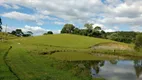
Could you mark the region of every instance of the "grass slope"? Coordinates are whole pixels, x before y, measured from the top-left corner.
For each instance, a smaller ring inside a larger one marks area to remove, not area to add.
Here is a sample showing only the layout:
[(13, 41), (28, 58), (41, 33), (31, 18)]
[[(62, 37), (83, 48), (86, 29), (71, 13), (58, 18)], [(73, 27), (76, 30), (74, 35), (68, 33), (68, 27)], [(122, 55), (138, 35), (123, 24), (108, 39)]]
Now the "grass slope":
[[(63, 47), (67, 47), (78, 48), (87, 48), (91, 46), (99, 43), (108, 42), (112, 42), (114, 41), (103, 39), (95, 38), (91, 37), (87, 37), (78, 35), (66, 34), (57, 34), (53, 35), (48, 35), (35, 37), (25, 38), (21, 39), (21, 40), (20, 42), (24, 44), (30, 44), (43, 45), (51, 45)], [(26, 43), (25, 42), (26, 40)]]
[[(63, 64), (64, 62), (59, 60), (55, 60), (58, 59), (67, 60), (95, 60), (102, 59), (100, 58), (106, 59), (106, 57), (100, 57), (94, 56), (88, 53), (92, 52), (91, 46), (104, 43), (113, 43), (114, 41), (103, 39), (88, 37), (76, 35), (66, 34), (56, 34), (58, 35), (54, 35), (40, 36), (34, 37), (20, 38), (8, 40), (9, 41), (0, 42), (0, 67), (0, 79), (5, 80), (16, 80), (16, 76), (15, 76), (9, 71), (7, 66), (6, 65), (3, 60), (3, 57), (5, 53), (9, 48), (11, 45), (12, 47), (12, 49), (11, 49), (6, 57), (7, 64), (11, 67), (13, 72), (22, 80), (67, 80), (90, 80), (90, 78), (86, 72), (82, 72), (82, 74), (75, 75), (74, 72), (71, 71), (75, 69), (70, 70), (70, 68), (66, 69), (64, 69)], [(44, 55), (40, 53), (46, 53), (50, 51), (50, 52), (59, 51), (49, 55)], [(123, 45), (127, 45), (129, 44), (120, 43), (119, 44)], [(54, 59), (50, 58), (53, 57), (57, 59), (55, 59)]]

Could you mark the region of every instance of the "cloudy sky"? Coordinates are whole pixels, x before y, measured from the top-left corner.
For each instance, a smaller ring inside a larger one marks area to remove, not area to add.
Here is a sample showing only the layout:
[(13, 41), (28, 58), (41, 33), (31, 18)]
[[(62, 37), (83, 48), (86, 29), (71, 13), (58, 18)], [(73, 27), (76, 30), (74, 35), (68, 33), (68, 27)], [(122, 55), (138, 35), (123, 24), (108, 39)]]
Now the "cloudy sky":
[(38, 35), (45, 32), (49, 30), (51, 30), (55, 33), (59, 33), (65, 23), (71, 23), (75, 25), (75, 26), (79, 28), (83, 28), (84, 23), (94, 23), (94, 26), (101, 26), (104, 30), (109, 32), (112, 31), (116, 31), (120, 30), (127, 31), (142, 31), (142, 0), (0, 0), (0, 17), (2, 18), (3, 26), (4, 29), (7, 23), (8, 28), (8, 32), (14, 29), (19, 28), (26, 32), (28, 30), (34, 31), (33, 32)]

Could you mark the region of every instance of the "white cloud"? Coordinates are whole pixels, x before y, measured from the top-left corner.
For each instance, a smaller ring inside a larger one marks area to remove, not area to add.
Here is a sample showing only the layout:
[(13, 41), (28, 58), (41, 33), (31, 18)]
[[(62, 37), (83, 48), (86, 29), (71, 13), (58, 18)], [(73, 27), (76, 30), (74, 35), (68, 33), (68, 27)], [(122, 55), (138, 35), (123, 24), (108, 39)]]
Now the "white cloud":
[(104, 31), (109, 32), (114, 32), (116, 30), (111, 29), (107, 29)]
[(2, 25), (2, 29), (3, 27), (2, 31), (5, 32), (11, 32), (17, 28), (15, 27), (11, 27), (4, 25)]
[(5, 1), (3, 0), (1, 0), (0, 3), (0, 5)]
[(48, 30), (40, 27), (38, 26), (29, 26), (27, 25), (23, 28), (19, 28), (23, 30), (22, 31), (26, 33), (27, 31), (31, 31), (35, 34), (33, 35), (42, 35), (42, 34), (47, 32)]
[(13, 5), (4, 4), (0, 5), (8, 9), (19, 9), (21, 8), (17, 5), (13, 4)]
[(5, 32), (11, 32), (17, 29), (21, 29), (24, 33), (28, 33), (26, 32), (29, 31), (33, 32), (33, 35), (42, 35), (42, 34), (47, 32), (50, 31), (51, 31), (55, 34), (59, 34), (61, 30), (51, 30), (42, 28), (38, 26), (32, 26), (26, 25), (23, 27), (21, 28), (20, 26), (19, 28), (15, 27), (2, 25), (2, 29), (3, 27), (2, 31)]
[(62, 30), (52, 30), (54, 34), (59, 34), (61, 31)]
[(101, 27), (103, 29), (107, 28), (102, 24), (93, 24), (93, 28), (95, 28), (97, 26)]
[(36, 21), (36, 17), (32, 15), (27, 14), (14, 11), (12, 12), (2, 14), (3, 17), (7, 17), (13, 19), (21, 20), (30, 21)]
[[(57, 17), (66, 21), (67, 22), (71, 22), (75, 23), (75, 22), (84, 24), (85, 23), (87, 22), (100, 23), (104, 25), (109, 25), (109, 28), (113, 29), (114, 25), (118, 25), (120, 24), (125, 25), (129, 25), (130, 27), (135, 26), (142, 26), (142, 22), (141, 24), (142, 18), (142, 0), (105, 0), (105, 2), (101, 2), (101, 0), (47, 0), (49, 1), (45, 0), (5, 0), (3, 4), (10, 4), (23, 6), (28, 8), (36, 10), (36, 13), (32, 15), (21, 13), (11, 12), (12, 14), (16, 14), (16, 17), (15, 15), (11, 16), (10, 13), (8, 13), (2, 14), (7, 17), (16, 19), (21, 20), (26, 20), (39, 22), (40, 20), (40, 23), (37, 23), (41, 25), (45, 23), (45, 22), (41, 20), (44, 19), (55, 20), (54, 23), (60, 25), (60, 23), (55, 21), (58, 20), (57, 18), (52, 18), (48, 16), (51, 15)], [(17, 16), (21, 18), (20, 19), (18, 18), (17, 17)], [(39, 15), (41, 16), (36, 16)], [(36, 14), (38, 15), (35, 15)], [(109, 30), (110, 32), (110, 29)]]
[(113, 28), (118, 31), (119, 29), (119, 27), (118, 26), (114, 26)]
[(20, 7), (16, 5), (12, 5), (12, 8), (15, 9), (20, 9)]
[(38, 26), (31, 26), (25, 25), (25, 26), (21, 28), (19, 27), (20, 28), (15, 27), (2, 25), (3, 31), (4, 32), (12, 32), (13, 30), (20, 29), (25, 33), (28, 31), (32, 31), (34, 35), (43, 35), (41, 34), (48, 32), (46, 31), (50, 31), (49, 30), (42, 28)]
[(30, 21), (35, 22), (39, 25), (43, 25), (44, 24), (43, 20), (45, 19), (52, 20), (58, 20), (56, 18), (52, 18), (48, 16), (46, 16), (39, 14), (28, 14), (15, 11), (11, 11), (13, 12), (9, 12), (7, 13), (1, 14), (1, 16), (6, 17), (12, 19), (21, 20), (26, 21)]
[(101, 27), (103, 31), (104, 30), (106, 32), (114, 32), (116, 30), (110, 29), (102, 24), (93, 24), (93, 28), (95, 28), (97, 26)]
[(142, 27), (138, 26), (133, 26), (129, 28), (133, 31), (139, 32), (142, 32)]
[(60, 25), (64, 25), (66, 23), (64, 22), (55, 21), (54, 24)]

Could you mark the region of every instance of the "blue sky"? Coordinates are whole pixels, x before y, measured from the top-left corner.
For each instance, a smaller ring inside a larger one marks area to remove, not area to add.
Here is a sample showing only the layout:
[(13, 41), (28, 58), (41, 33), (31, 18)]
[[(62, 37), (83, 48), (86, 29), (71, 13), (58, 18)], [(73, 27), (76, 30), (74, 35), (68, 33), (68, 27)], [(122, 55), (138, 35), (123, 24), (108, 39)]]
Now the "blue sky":
[(142, 5), (142, 1), (140, 0), (1, 0), (0, 3), (0, 17), (2, 18), (3, 26), (4, 30), (7, 23), (7, 29), (9, 32), (17, 28), (21, 29), (25, 32), (31, 30), (35, 35), (39, 35), (50, 30), (51, 30), (55, 33), (59, 33), (65, 23), (69, 23), (74, 24), (76, 27), (81, 28), (85, 28), (82, 26), (86, 23), (91, 23), (95, 24), (92, 26), (101, 26), (103, 30), (108, 31), (106, 32), (118, 31), (122, 30), (123, 31), (142, 31)]

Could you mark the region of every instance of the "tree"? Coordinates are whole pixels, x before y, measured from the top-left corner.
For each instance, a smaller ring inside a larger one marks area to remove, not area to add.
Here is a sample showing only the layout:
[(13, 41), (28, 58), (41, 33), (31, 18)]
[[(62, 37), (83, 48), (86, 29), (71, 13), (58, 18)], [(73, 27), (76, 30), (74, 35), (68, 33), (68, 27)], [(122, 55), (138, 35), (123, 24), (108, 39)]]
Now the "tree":
[(88, 33), (86, 29), (80, 29), (80, 30), (79, 34), (82, 35), (87, 36)]
[(53, 32), (52, 31), (48, 31), (47, 34), (53, 34)]
[(21, 29), (16, 29), (16, 31), (12, 31), (12, 34), (14, 34), (19, 37), (23, 36), (24, 33), (23, 33)]
[(102, 30), (101, 27), (97, 26), (93, 29), (92, 34), (92, 36), (95, 37), (104, 38), (105, 36), (105, 31)]
[(2, 21), (0, 17), (0, 32), (2, 32)]
[(141, 47), (142, 49), (142, 34), (140, 34), (136, 36), (135, 47), (135, 49), (139, 51), (140, 49)]
[(107, 38), (115, 41), (119, 41), (119, 37), (118, 33), (113, 33), (108, 36), (107, 37)]
[(134, 44), (136, 36), (138, 33), (132, 31), (126, 32), (127, 31), (123, 32), (125, 31), (120, 31), (118, 32), (108, 32), (107, 34), (107, 38), (113, 40), (126, 43), (132, 43), (133, 42)]
[(11, 34), (16, 35), (16, 31), (12, 31)]
[(53, 34), (53, 32), (51, 31), (47, 31), (49, 32), (42, 34), (44, 35)]
[(73, 33), (75, 26), (72, 24), (65, 24), (61, 31), (61, 33)]
[(87, 23), (83, 26), (87, 28), (86, 30), (87, 32), (87, 36), (92, 36), (93, 26), (93, 24)]
[(80, 29), (76, 28), (74, 28), (73, 34), (80, 34)]
[(103, 30), (100, 28), (102, 27), (97, 26), (94, 28), (94, 30), (99, 31)]
[(106, 32), (103, 30), (101, 30), (101, 36), (102, 38), (106, 38)]
[(93, 28), (93, 24), (86, 23), (84, 26), (85, 27), (89, 30), (92, 30)]
[(33, 36), (33, 32), (31, 31), (27, 31), (27, 35), (28, 34), (31, 36)]

